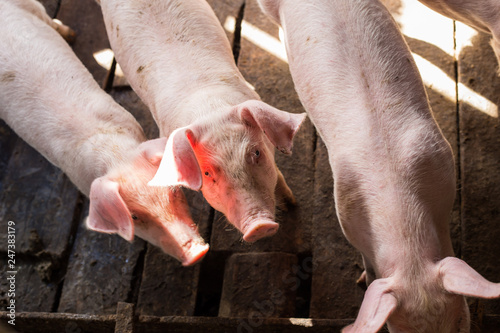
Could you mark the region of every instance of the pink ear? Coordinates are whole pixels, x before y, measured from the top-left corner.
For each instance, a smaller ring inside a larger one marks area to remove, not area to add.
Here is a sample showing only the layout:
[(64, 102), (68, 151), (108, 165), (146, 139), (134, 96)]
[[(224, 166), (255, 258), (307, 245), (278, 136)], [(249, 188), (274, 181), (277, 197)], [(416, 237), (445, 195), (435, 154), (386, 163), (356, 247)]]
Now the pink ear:
[(146, 141), (140, 144), (139, 148), (144, 155), (145, 158), (152, 164), (158, 166), (162, 159), (167, 142), (167, 138), (163, 137), (164, 138), (160, 138)]
[(124, 202), (119, 193), (119, 184), (104, 177), (96, 178), (92, 183), (89, 196), (90, 200), (89, 215), (86, 223), (88, 228), (97, 231), (107, 233), (117, 233), (128, 241), (132, 241), (134, 237), (134, 228), (131, 216)]
[(349, 333), (353, 332), (360, 333), (371, 333), (378, 332), (387, 320), (388, 318), (397, 307), (397, 301), (390, 291), (390, 282), (386, 279), (377, 279), (371, 283), (366, 292), (359, 312), (354, 324), (346, 327), (341, 331), (344, 333)]
[(163, 157), (157, 172), (152, 180), (147, 184), (153, 186), (173, 186), (182, 185), (197, 191), (202, 187), (202, 180), (201, 171), (192, 147), (187, 137), (187, 133), (191, 131), (186, 127), (175, 130), (169, 136)]
[(458, 258), (452, 257), (447, 257), (440, 261), (439, 266), (440, 276), (441, 276), (444, 289), (452, 293), (458, 294), (466, 296), (485, 298), (500, 298), (500, 283), (493, 283), (487, 280), (483, 277), (466, 263)]
[(307, 115), (305, 113), (299, 114), (295, 114), (279, 110), (260, 101), (252, 100), (240, 104), (236, 107), (239, 113), (241, 119), (251, 126), (258, 126), (266, 135), (271, 142), (277, 149), (286, 154), (290, 154), (292, 149), (293, 138)]

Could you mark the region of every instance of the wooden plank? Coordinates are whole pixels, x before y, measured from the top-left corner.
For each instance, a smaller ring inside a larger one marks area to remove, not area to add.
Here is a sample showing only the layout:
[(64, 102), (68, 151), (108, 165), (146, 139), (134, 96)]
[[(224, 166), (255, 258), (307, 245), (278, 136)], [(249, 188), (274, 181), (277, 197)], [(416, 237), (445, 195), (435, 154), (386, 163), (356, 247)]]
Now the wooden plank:
[(116, 315), (116, 320), (115, 333), (133, 333), (135, 332), (134, 328), (135, 324), (135, 313), (134, 315), (135, 309), (134, 304), (127, 303), (123, 302), (119, 302), (117, 306)]
[(221, 301), (219, 311), (219, 317), (241, 317), (246, 318), (250, 321), (261, 321), (265, 318), (274, 317), (293, 317), (295, 312), (295, 298), (298, 287), (296, 273), (294, 269), (297, 265), (297, 257), (291, 254), (276, 252), (269, 253), (245, 253), (233, 254), (229, 259), (226, 265)]
[[(476, 32), (461, 24), (457, 23), (457, 42), (459, 54), (458, 61), (458, 75), (460, 84), (458, 88), (459, 100), (460, 142), (462, 205), (462, 258), (486, 278), (494, 282), (500, 282), (500, 268), (497, 263), (500, 255), (500, 190), (500, 125), (498, 115), (498, 107), (500, 103), (500, 80), (497, 74), (498, 66), (495, 56), (489, 44), (490, 36)], [(484, 314), (500, 314), (500, 300), (484, 300), (485, 307)]]
[[(7, 169), (9, 160), (12, 154), (15, 144), (18, 139), (17, 135), (10, 128), (4, 121), (0, 119), (0, 180), (2, 180)], [(3, 180), (0, 183), (0, 193), (3, 192)]]
[(88, 215), (88, 200), (76, 237), (74, 248), (71, 254), (58, 310), (59, 312), (97, 314), (110, 314), (114, 313), (118, 302), (125, 302), (133, 293), (139, 272), (136, 271), (136, 265), (145, 248), (145, 242), (137, 237), (131, 244), (117, 235), (112, 235), (100, 233), (86, 229), (83, 219)]
[(500, 315), (487, 315), (489, 316), (485, 316), (485, 317), (482, 324), (482, 331), (480, 332), (495, 332), (500, 326)]
[(138, 314), (145, 315), (165, 316), (167, 315), (190, 316), (194, 315), (197, 293), (200, 265), (195, 265), (191, 267), (184, 267), (175, 259), (165, 254), (159, 248), (149, 245), (145, 260), (145, 266), (137, 304)]
[[(14, 221), (16, 225), (16, 253), (40, 256), (49, 256), (56, 260), (60, 258), (67, 249), (72, 229), (73, 216), (79, 193), (77, 189), (59, 169), (51, 164), (41, 155), (23, 141), (19, 140), (16, 145), (6, 173), (2, 181), (3, 189), (0, 195), (0, 221)], [(0, 251), (7, 252), (7, 246), (6, 233), (0, 233)]]
[(18, 333), (18, 331), (15, 331), (13, 327), (15, 327), (14, 326), (7, 323), (7, 320), (5, 320), (5, 323), (4, 323), (0, 321), (0, 332), (5, 333)]
[[(16, 323), (15, 328), (17, 333), (30, 333), (34, 332), (41, 333), (51, 333), (55, 332), (76, 333), (114, 333), (116, 315), (111, 315), (103, 316), (85, 315), (38, 312), (20, 312), (16, 314)], [(8, 317), (6, 312), (0, 312), (0, 322), (7, 322)]]
[(107, 75), (107, 69), (102, 67), (96, 60), (97, 59), (93, 56), (99, 52), (110, 48), (100, 7), (95, 0), (61, 0), (61, 5), (58, 13), (57, 18), (72, 28), (76, 32), (77, 36), (75, 41), (72, 46), (73, 49), (82, 62), (89, 70), (93, 75), (97, 82), (102, 86), (103, 81)]
[[(136, 326), (137, 332), (162, 333), (166, 332), (174, 333), (210, 332), (225, 333), (243, 332), (248, 333), (254, 332), (265, 333), (300, 333), (304, 332), (325, 333), (341, 332), (341, 328), (349, 324), (351, 320), (312, 320), (297, 318), (272, 318), (264, 319), (259, 325), (245, 326), (241, 323), (241, 318), (225, 318), (191, 317), (172, 316), (166, 317), (140, 316)], [(65, 332), (98, 333), (113, 333), (117, 315), (85, 315), (53, 313), (18, 313), (17, 317), (19, 321), (15, 328), (22, 332), (29, 333), (33, 332), (42, 333)], [(8, 317), (6, 312), (0, 312), (0, 323), (6, 322)]]
[[(314, 167), (313, 163), (314, 145), (316, 135), (312, 124), (307, 119), (294, 140), (294, 153), (290, 156), (285, 156), (277, 151), (276, 156), (277, 164), (295, 195), (298, 203), (294, 208), (280, 202), (277, 210), (276, 219), (281, 224), (278, 233), (269, 239), (260, 240), (252, 245), (243, 243), (241, 234), (227, 223), (225, 218), (217, 214), (214, 224), (212, 235), (213, 249), (219, 251), (269, 251), (306, 252), (310, 251), (310, 242), (311, 234), (309, 222), (312, 216), (312, 193)], [(287, 63), (277, 58), (266, 50), (260, 48), (252, 42), (250, 25), (271, 36), (277, 40), (278, 27), (267, 18), (261, 11), (256, 1), (246, 1), (242, 30), (241, 49), (238, 61), (238, 67), (246, 79), (253, 85), (263, 101), (283, 110), (295, 113), (300, 113), (304, 111), (294, 90)]]
[(213, 251), (209, 251), (203, 260), (200, 265), (200, 276), (198, 284), (196, 305), (195, 312), (195, 316), (216, 317), (218, 316), (223, 283), (224, 278), (225, 264), (229, 255), (228, 253)]
[[(30, 260), (24, 256), (16, 255), (16, 266), (15, 268), (16, 274), (10, 273), (12, 269), (7, 266), (7, 260), (1, 260), (0, 267), (3, 273), (0, 282), (0, 307), (5, 310), (10, 304), (11, 298), (14, 302), (15, 312), (51, 312), (56, 301), (57, 289), (57, 284), (52, 281), (51, 270), (52, 265), (50, 261), (44, 260)], [(9, 293), (15, 293), (14, 297), (9, 297)], [(8, 280), (6, 279), (14, 275), (14, 279)]]
[(340, 333), (342, 328), (353, 322), (350, 320), (324, 320), (293, 318), (265, 318), (259, 321), (253, 321), (249, 322), (242, 318), (225, 318), (219, 317), (215, 318), (199, 317), (151, 317), (141, 316), (138, 326), (138, 331), (142, 332), (157, 333), (163, 332), (176, 333), (192, 333), (194, 328), (199, 332), (235, 333), (301, 333), (305, 332), (324, 333)]

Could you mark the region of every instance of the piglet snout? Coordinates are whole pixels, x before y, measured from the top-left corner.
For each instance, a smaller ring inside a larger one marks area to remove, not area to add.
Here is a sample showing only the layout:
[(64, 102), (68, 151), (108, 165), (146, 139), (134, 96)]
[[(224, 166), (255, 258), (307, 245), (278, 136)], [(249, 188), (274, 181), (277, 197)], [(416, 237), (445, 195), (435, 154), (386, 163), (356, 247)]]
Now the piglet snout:
[(200, 243), (194, 242), (195, 243), (191, 243), (189, 249), (188, 249), (184, 252), (184, 256), (182, 260), (182, 265), (185, 266), (190, 266), (197, 263), (198, 262), (205, 256), (209, 249), (209, 245), (204, 243)]
[(247, 223), (247, 227), (244, 233), (243, 239), (247, 242), (251, 243), (256, 241), (262, 238), (273, 236), (277, 231), (279, 227), (279, 224), (269, 219), (256, 218), (258, 219), (252, 220)]

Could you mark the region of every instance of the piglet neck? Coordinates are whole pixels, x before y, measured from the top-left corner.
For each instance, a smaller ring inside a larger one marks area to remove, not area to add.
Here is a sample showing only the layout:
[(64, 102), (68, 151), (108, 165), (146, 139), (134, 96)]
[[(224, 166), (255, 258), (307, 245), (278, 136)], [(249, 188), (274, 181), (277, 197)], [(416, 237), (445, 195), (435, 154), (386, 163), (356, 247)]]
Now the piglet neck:
[[(168, 136), (171, 132), (177, 128), (189, 125), (201, 118), (210, 117), (215, 117), (226, 111), (231, 107), (252, 99), (260, 99), (258, 95), (250, 88), (244, 80), (238, 80), (233, 85), (221, 84), (214, 84), (200, 87), (192, 90), (188, 93), (183, 93), (181, 97), (175, 105), (159, 102), (154, 106), (166, 111), (155, 112), (160, 118), (156, 119), (161, 131), (161, 136)], [(171, 109), (166, 109), (169, 105)]]
[[(74, 156), (73, 160), (68, 163), (74, 163), (79, 166), (78, 171), (75, 176), (74, 182), (84, 194), (88, 194), (90, 189), (90, 185), (94, 179), (106, 175), (119, 166), (129, 163), (134, 160), (137, 155), (138, 146), (146, 139), (141, 127), (130, 114), (117, 105), (115, 109), (111, 103), (101, 111), (97, 106), (87, 112), (88, 117), (93, 119), (93, 127), (86, 127), (86, 132), (80, 139), (82, 143), (74, 146), (79, 147), (71, 152)], [(66, 170), (72, 170), (72, 168), (63, 168)], [(67, 171), (71, 178), (71, 171)]]

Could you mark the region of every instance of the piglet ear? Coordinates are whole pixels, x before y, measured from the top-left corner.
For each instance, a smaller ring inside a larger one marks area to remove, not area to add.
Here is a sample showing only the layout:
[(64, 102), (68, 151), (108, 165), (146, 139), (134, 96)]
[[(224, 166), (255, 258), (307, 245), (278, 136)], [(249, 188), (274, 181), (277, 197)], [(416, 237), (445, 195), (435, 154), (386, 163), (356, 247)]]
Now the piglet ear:
[(295, 114), (279, 110), (260, 101), (252, 100), (240, 104), (236, 107), (241, 119), (250, 126), (258, 126), (266, 135), (271, 142), (277, 149), (286, 154), (290, 154), (293, 146), (293, 138), (306, 116), (306, 113), (299, 114)]
[(487, 280), (483, 277), (466, 263), (458, 258), (452, 257), (447, 257), (439, 262), (439, 271), (444, 289), (452, 293), (467, 296), (491, 299), (492, 298), (500, 298), (500, 283), (493, 283)]
[(167, 142), (167, 138), (165, 137), (146, 141), (140, 144), (139, 148), (143, 155), (145, 159), (149, 161), (152, 165), (159, 166), (163, 156)]
[(378, 332), (385, 323), (397, 306), (397, 301), (390, 291), (390, 285), (388, 279), (377, 279), (371, 283), (366, 292), (360, 309), (357, 317), (354, 323), (346, 327), (341, 331), (344, 333), (373, 333)]
[(119, 193), (119, 184), (104, 177), (96, 178), (92, 183), (89, 196), (90, 200), (89, 215), (86, 224), (89, 229), (106, 233), (117, 233), (128, 241), (132, 241), (134, 237), (134, 228), (131, 216), (124, 202)]
[(169, 136), (161, 163), (155, 176), (148, 184), (152, 186), (174, 186), (181, 185), (187, 187), (196, 191), (200, 189), (202, 185), (202, 178), (200, 168), (190, 142), (186, 134), (193, 134), (188, 128), (184, 127), (176, 130)]

